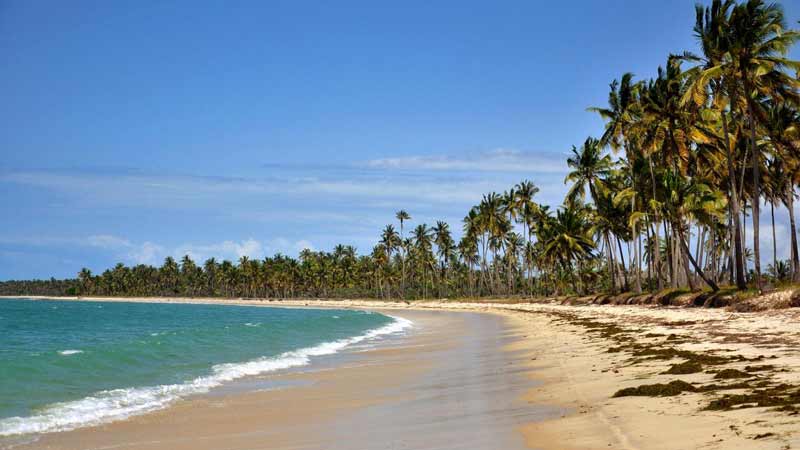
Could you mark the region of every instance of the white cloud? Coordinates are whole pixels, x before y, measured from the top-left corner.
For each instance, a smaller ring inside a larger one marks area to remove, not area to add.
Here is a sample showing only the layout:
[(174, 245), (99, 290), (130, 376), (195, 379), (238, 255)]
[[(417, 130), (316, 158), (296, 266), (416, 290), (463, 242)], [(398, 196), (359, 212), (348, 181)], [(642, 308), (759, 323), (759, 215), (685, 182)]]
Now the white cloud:
[(177, 247), (172, 253), (176, 257), (187, 255), (198, 261), (203, 261), (211, 257), (222, 259), (237, 260), (244, 256), (251, 258), (261, 258), (265, 255), (264, 248), (261, 242), (251, 238), (240, 242), (228, 240), (217, 243), (201, 245), (195, 244), (188, 244)]
[(161, 256), (165, 253), (164, 248), (151, 242), (147, 241), (138, 246), (132, 248), (127, 254), (129, 260), (137, 264), (142, 264), (155, 265), (160, 263)]

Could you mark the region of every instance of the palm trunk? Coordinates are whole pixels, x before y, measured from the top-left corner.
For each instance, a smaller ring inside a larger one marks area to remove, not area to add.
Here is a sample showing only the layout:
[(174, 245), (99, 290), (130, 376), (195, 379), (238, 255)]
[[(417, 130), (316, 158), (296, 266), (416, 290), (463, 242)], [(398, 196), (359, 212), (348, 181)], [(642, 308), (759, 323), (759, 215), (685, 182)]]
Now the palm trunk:
[(612, 248), (609, 244), (608, 234), (604, 234), (604, 239), (609, 270), (609, 274), (611, 285), (611, 294), (616, 293), (615, 272), (613, 255), (612, 254)]
[(794, 190), (791, 184), (788, 187), (788, 195), (786, 198), (786, 205), (789, 212), (790, 222), (791, 246), (792, 276), (793, 281), (797, 282), (800, 277), (800, 264), (798, 252), (798, 247), (796, 229), (793, 205), (794, 201)]
[[(677, 241), (678, 239), (680, 242), (680, 252), (682, 255), (682, 263), (684, 270), (685, 275), (687, 279), (687, 284), (691, 292), (696, 290), (693, 277), (690, 269), (688, 260), (691, 255), (688, 245), (685, 241), (684, 233), (683, 233), (682, 229), (678, 231)], [(700, 271), (700, 270), (696, 262), (694, 262), (694, 266), (696, 270)], [(691, 259), (694, 261), (694, 258)]]
[(668, 265), (669, 273), (669, 283), (672, 288), (677, 288), (679, 283), (678, 281), (677, 262), (675, 255), (676, 254), (673, 240), (668, 230), (666, 220), (664, 220), (662, 224), (664, 231), (667, 254), (666, 257), (669, 263)]
[(719, 288), (713, 280), (708, 279), (705, 275), (703, 271), (699, 266), (689, 251), (689, 249), (682, 232), (679, 228), (678, 232), (679, 236), (678, 237), (684, 253), (694, 267), (697, 273), (710, 288), (715, 292), (719, 290)]
[(624, 290), (627, 291), (629, 290), (629, 283), (625, 260), (624, 257), (624, 253), (621, 246), (621, 242), (618, 236), (615, 236), (618, 246), (622, 272), (624, 281)]
[(759, 224), (760, 220), (759, 216), (760, 202), (760, 162), (759, 153), (756, 143), (755, 119), (752, 104), (752, 100), (748, 97), (747, 102), (749, 120), (750, 136), (750, 141), (752, 149), (753, 190), (752, 198), (753, 210), (752, 216), (753, 226), (753, 247), (754, 257), (755, 279), (757, 289), (762, 293), (763, 289), (761, 278), (760, 247), (759, 237), (760, 233)]
[[(725, 138), (725, 146), (728, 174), (731, 215), (733, 222), (732, 239), (734, 247), (731, 269), (732, 271), (735, 265), (735, 272), (736, 284), (739, 289), (746, 289), (746, 284), (744, 273), (744, 264), (742, 244), (742, 235), (741, 224), (739, 220), (740, 209), (735, 180), (735, 172), (733, 162), (733, 155), (730, 146), (730, 139), (727, 121), (727, 117), (723, 112), (722, 117), (723, 127)], [(732, 100), (731, 105), (735, 104)]]
[(775, 275), (777, 275), (777, 246), (775, 229), (774, 206), (774, 202), (770, 202), (771, 224), (772, 232), (773, 254), (773, 271), (775, 271)]
[(635, 238), (634, 247), (634, 256), (636, 276), (636, 283), (635, 287), (637, 295), (642, 293), (641, 278), (641, 236), (637, 232), (637, 228), (635, 224), (633, 228)]
[(711, 278), (712, 280), (717, 281), (717, 271), (716, 248), (716, 219), (712, 219), (711, 227), (710, 232), (710, 239), (709, 260), (711, 264), (711, 271), (712, 269)]
[[(660, 266), (661, 265), (660, 248), (657, 231), (655, 234), (656, 244), (654, 247), (655, 259), (655, 266), (654, 270), (657, 280), (657, 287), (658, 291), (663, 289)], [(648, 155), (648, 163), (652, 187), (652, 200), (656, 202), (657, 196), (656, 182), (653, 167), (652, 160)], [(657, 225), (659, 221), (658, 209), (654, 209), (654, 221)]]
[[(647, 271), (647, 285), (648, 291), (652, 291), (652, 270), (654, 259), (653, 254), (654, 252), (652, 250), (648, 252)], [(647, 237), (647, 241), (652, 247), (653, 240), (651, 236), (649, 220), (646, 219), (645, 226)]]

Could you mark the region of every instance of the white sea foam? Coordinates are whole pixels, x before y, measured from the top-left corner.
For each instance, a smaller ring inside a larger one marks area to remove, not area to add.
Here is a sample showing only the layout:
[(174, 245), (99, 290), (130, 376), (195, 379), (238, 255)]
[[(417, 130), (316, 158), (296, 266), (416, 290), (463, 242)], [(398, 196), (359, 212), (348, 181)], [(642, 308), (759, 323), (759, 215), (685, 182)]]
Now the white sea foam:
[[(51, 404), (33, 416), (0, 419), (0, 436), (7, 436), (69, 430), (85, 426), (101, 424), (164, 408), (179, 398), (195, 394), (202, 394), (224, 383), (240, 378), (309, 364), (312, 357), (333, 354), (351, 345), (383, 336), (398, 333), (412, 326), (412, 322), (403, 318), (390, 316), (394, 321), (384, 326), (368, 331), (361, 335), (284, 353), (273, 357), (265, 357), (242, 363), (219, 364), (213, 367), (210, 375), (197, 378), (187, 383), (102, 391), (88, 397), (75, 401)], [(71, 354), (80, 350), (63, 350), (60, 354)]]
[(252, 327), (258, 327), (262, 324), (260, 323), (253, 323), (247, 322), (249, 323), (245, 323), (245, 326)]
[(65, 356), (83, 353), (83, 351), (81, 350), (67, 349), (69, 350), (64, 350), (57, 352), (61, 355), (63, 355)]

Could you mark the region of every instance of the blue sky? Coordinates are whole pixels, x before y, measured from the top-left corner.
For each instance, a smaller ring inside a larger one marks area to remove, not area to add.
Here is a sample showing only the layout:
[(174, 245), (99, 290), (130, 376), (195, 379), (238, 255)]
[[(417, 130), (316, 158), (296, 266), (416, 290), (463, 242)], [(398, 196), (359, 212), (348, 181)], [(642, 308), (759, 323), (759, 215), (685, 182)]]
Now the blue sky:
[[(489, 190), (501, 191), (526, 178), (541, 186), (540, 201), (557, 205), (563, 194), (564, 159), (571, 146), (601, 132), (603, 122), (585, 108), (606, 103), (608, 82), (629, 70), (641, 78), (652, 76), (669, 53), (695, 49), (693, 1), (466, 2), (247, 2), (72, 2), (6, 0), (0, 3), (0, 190), (4, 220), (0, 221), (0, 279), (73, 276), (83, 265), (97, 271), (117, 263), (159, 263), (167, 255), (237, 259), (281, 252), (293, 255), (301, 248), (327, 249), (340, 241), (368, 253), (381, 229), (401, 207), (412, 213), (413, 223), (446, 220), (457, 230), (467, 209)], [(800, 1), (782, 2), (791, 23), (800, 19)]]

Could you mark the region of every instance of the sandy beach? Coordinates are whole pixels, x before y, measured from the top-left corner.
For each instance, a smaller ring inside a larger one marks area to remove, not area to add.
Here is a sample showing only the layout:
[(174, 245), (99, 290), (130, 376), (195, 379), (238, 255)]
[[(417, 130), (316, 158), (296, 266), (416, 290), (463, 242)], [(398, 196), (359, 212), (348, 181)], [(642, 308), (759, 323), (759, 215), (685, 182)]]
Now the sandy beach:
[(520, 363), (531, 358), (525, 353), (510, 348), (525, 338), (508, 318), (493, 314), (423, 310), (407, 310), (400, 315), (415, 322), (414, 332), (407, 337), (346, 358), (343, 366), (335, 365), (265, 376), (263, 380), (288, 385), (282, 389), (251, 391), (243, 389), (187, 399), (168, 409), (101, 426), (45, 435), (35, 442), (16, 448), (39, 449), (348, 449), (403, 448), (527, 449), (521, 427), (525, 424), (562, 414), (561, 409), (528, 403), (523, 397), (537, 383), (529, 377), (527, 365)]
[[(792, 309), (754, 313), (736, 313), (720, 309), (446, 302), (391, 303), (370, 301), (296, 301), (222, 300), (226, 303), (306, 307), (339, 307), (390, 310), (392, 314), (412, 319), (418, 326), (407, 339), (357, 355), (341, 367), (272, 376), (297, 385), (283, 389), (258, 392), (239, 392), (188, 399), (168, 409), (103, 426), (47, 435), (23, 448), (70, 449), (132, 448), (143, 449), (223, 448), (350, 449), (399, 448), (428, 449), (540, 449), (623, 448), (785, 449), (800, 446), (800, 417), (793, 405), (781, 403), (800, 384), (798, 352), (800, 313)], [(614, 396), (620, 389), (670, 385), (678, 380), (687, 383), (667, 396), (632, 395)], [(168, 302), (220, 302), (212, 299), (173, 299)]]

